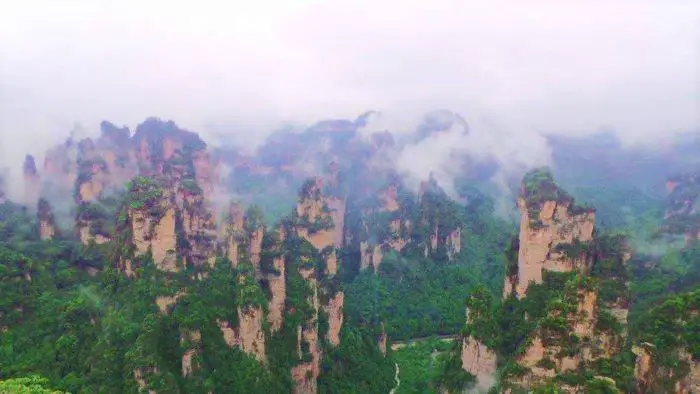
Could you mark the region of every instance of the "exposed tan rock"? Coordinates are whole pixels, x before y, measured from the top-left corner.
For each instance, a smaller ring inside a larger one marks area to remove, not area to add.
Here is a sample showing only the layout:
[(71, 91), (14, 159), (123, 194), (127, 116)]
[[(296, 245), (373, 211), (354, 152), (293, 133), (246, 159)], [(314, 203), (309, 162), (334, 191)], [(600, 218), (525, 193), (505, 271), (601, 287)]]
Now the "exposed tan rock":
[(570, 202), (559, 203), (554, 201), (544, 201), (539, 214), (539, 219), (542, 224), (541, 228), (532, 228), (528, 208), (525, 201), (521, 196), (518, 200), (518, 206), (521, 212), (520, 243), (518, 262), (518, 274), (515, 286), (516, 293), (520, 299), (524, 296), (530, 282), (542, 283), (542, 274), (543, 270), (562, 272), (569, 272), (575, 269), (586, 270), (586, 263), (585, 256), (571, 260), (556, 250), (559, 245), (572, 244), (577, 240), (583, 243), (592, 241), (595, 219), (593, 211), (575, 215), (568, 213)]
[(397, 211), (399, 208), (397, 197), (398, 194), (397, 187), (393, 185), (391, 185), (388, 187), (379, 194), (379, 198), (383, 201), (382, 208), (384, 211), (393, 212)]
[(463, 369), (476, 377), (479, 383), (491, 382), (493, 374), (497, 371), (497, 361), (496, 354), (490, 350), (480, 342), (471, 337), (463, 339), (461, 357)]
[(268, 320), (271, 333), (275, 333), (282, 327), (286, 297), (285, 270), (285, 263), (283, 255), (274, 258), (274, 267), (281, 274), (268, 277), (271, 296), (268, 306)]
[(254, 356), (259, 362), (266, 362), (265, 345), (265, 337), (263, 329), (263, 310), (259, 307), (254, 308), (250, 307), (243, 310), (239, 306), (238, 313), (239, 323), (237, 341), (243, 351)]
[(224, 338), (225, 343), (230, 347), (238, 346), (238, 339), (235, 330), (233, 329), (228, 321), (217, 319), (216, 322), (222, 333)]
[(251, 263), (256, 270), (259, 270), (260, 262), (260, 255), (262, 247), (262, 243), (264, 234), (264, 228), (261, 227), (254, 231), (253, 231), (250, 237), (249, 254)]
[(456, 255), (461, 252), (461, 228), (457, 228), (450, 233), (446, 241), (447, 245), (447, 249), (448, 257), (451, 259)]
[[(135, 379), (139, 388), (139, 391), (143, 391), (147, 387), (147, 383), (144, 377), (148, 372), (143, 369), (145, 368), (137, 368), (133, 370), (134, 379)], [(150, 394), (155, 394), (156, 392), (155, 390), (149, 389), (148, 392)]]
[(37, 208), (37, 217), (39, 221), (39, 234), (41, 240), (49, 240), (53, 239), (57, 232), (51, 208), (48, 202), (44, 199), (40, 199)]
[(94, 242), (99, 245), (104, 244), (110, 241), (111, 239), (101, 234), (92, 234), (90, 226), (92, 224), (88, 221), (79, 221), (77, 225), (76, 224), (78, 231), (80, 240), (82, 244), (87, 245), (91, 242)]
[[(330, 219), (332, 225), (330, 229), (323, 229), (310, 233), (306, 226), (301, 226), (297, 228), (297, 235), (309, 241), (316, 249), (320, 251), (338, 244), (342, 244), (343, 238), (343, 227), (345, 204), (344, 200), (333, 198), (326, 198), (321, 195), (321, 189), (323, 185), (321, 179), (317, 178), (314, 183), (310, 187), (309, 194), (301, 199), (297, 205), (296, 211), (298, 216), (308, 218), (309, 222), (313, 223), (317, 221)], [(337, 273), (337, 257), (333, 249), (326, 259), (326, 269), (328, 274), (332, 276)]]
[(581, 337), (592, 337), (596, 320), (597, 312), (596, 302), (597, 300), (597, 293), (593, 291), (581, 291), (579, 294), (579, 302), (577, 308), (577, 312), (578, 318), (574, 326), (574, 333)]
[(340, 332), (343, 322), (343, 315), (344, 293), (340, 290), (331, 299), (325, 309), (328, 315), (328, 320), (329, 326), (327, 336), (328, 342), (337, 347), (340, 343)]
[(171, 296), (156, 296), (156, 303), (161, 314), (166, 315), (170, 313), (170, 307), (176, 303), (180, 298), (186, 294), (184, 290), (179, 290), (175, 295)]
[(535, 336), (532, 341), (525, 354), (518, 359), (518, 364), (530, 369), (533, 376), (539, 378), (545, 377), (546, 378), (550, 378), (555, 376), (555, 371), (552, 369), (547, 369), (537, 366), (538, 363), (551, 353), (551, 350), (546, 349), (539, 336)]
[(653, 362), (652, 354), (648, 348), (653, 348), (653, 345), (646, 343), (641, 346), (633, 346), (632, 350), (636, 357), (634, 372), (635, 379), (637, 383), (637, 392), (642, 393), (646, 392), (647, 388), (651, 387), (653, 384), (654, 375), (652, 370)]
[(199, 330), (183, 330), (181, 333), (181, 346), (187, 347), (187, 348), (182, 357), (182, 376), (190, 376), (198, 367), (193, 361), (200, 351), (199, 349), (201, 345), (201, 334)]
[(689, 394), (700, 393), (700, 361), (693, 360), (692, 355), (686, 351), (681, 351), (678, 358), (687, 364), (689, 369), (687, 375), (676, 383), (675, 390), (675, 394)]
[(344, 233), (344, 221), (346, 209), (346, 203), (345, 199), (331, 197), (327, 199), (327, 204), (330, 211), (334, 226), (333, 231), (333, 241), (336, 248), (340, 248), (343, 247)]
[(239, 205), (235, 203), (231, 203), (228, 212), (226, 228), (227, 250), (227, 256), (231, 262), (232, 266), (234, 267), (238, 266), (239, 245), (242, 241), (244, 236), (244, 220), (245, 220), (243, 211)]
[(248, 308), (243, 310), (239, 307), (237, 311), (239, 320), (239, 327), (233, 329), (229, 322), (217, 319), (216, 322), (222, 333), (226, 344), (230, 347), (236, 346), (245, 352), (252, 355), (260, 362), (266, 362), (265, 343), (265, 337), (262, 325), (263, 312), (261, 308)]
[(138, 256), (146, 253), (151, 250), (154, 262), (159, 270), (173, 272), (178, 270), (176, 263), (175, 211), (173, 207), (167, 207), (162, 218), (157, 221), (146, 213), (140, 210), (130, 209), (129, 213), (131, 218), (133, 235), (133, 242), (136, 247), (136, 252)]
[(190, 247), (185, 252), (188, 262), (196, 266), (201, 266), (205, 264), (212, 266), (215, 259), (215, 241), (217, 237), (216, 226), (212, 212), (206, 199), (200, 194), (192, 194), (186, 191), (181, 190), (176, 195), (177, 204), (180, 208), (183, 226), (184, 235), (189, 242)]
[[(309, 346), (309, 351), (312, 356), (312, 360), (307, 362), (301, 362), (296, 366), (292, 368), (292, 378), (295, 384), (294, 389), (294, 393), (303, 394), (312, 394), (317, 392), (317, 380), (320, 370), (320, 349), (318, 349), (318, 335), (315, 321), (314, 323), (301, 328), (301, 333), (300, 340), (305, 341)], [(301, 353), (301, 348), (298, 352)]]

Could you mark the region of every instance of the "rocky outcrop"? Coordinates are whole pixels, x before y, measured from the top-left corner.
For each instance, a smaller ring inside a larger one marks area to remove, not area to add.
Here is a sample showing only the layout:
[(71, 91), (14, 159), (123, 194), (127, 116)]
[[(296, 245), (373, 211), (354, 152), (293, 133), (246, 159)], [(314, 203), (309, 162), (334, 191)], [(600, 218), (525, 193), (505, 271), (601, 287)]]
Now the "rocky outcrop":
[(180, 188), (176, 196), (176, 204), (179, 209), (180, 215), (182, 219), (182, 237), (187, 240), (188, 248), (177, 251), (186, 258), (187, 263), (199, 268), (205, 264), (212, 266), (215, 260), (217, 233), (216, 225), (211, 208), (201, 193), (193, 192)]
[(485, 383), (487, 384), (492, 382), (493, 376), (497, 368), (497, 361), (496, 354), (474, 338), (469, 337), (462, 340), (462, 350), (461, 354), (462, 368), (469, 373), (475, 376), (477, 380), (480, 384)]
[[(595, 221), (595, 210), (575, 206), (572, 199), (556, 186), (543, 182), (532, 185), (523, 185), (518, 202), (518, 207), (521, 213), (519, 251), (517, 269), (517, 273), (506, 278), (504, 294), (514, 293), (520, 298), (524, 297), (530, 283), (542, 283), (543, 271), (570, 272), (574, 270), (584, 272), (588, 264), (585, 246), (592, 240)], [(550, 194), (536, 194), (538, 190), (550, 191)]]
[(317, 322), (315, 319), (306, 325), (298, 327), (297, 343), (299, 344), (298, 351), (298, 355), (301, 362), (293, 368), (291, 372), (294, 383), (294, 393), (299, 394), (312, 394), (317, 392), (317, 379), (320, 373), (320, 363), (321, 355), (318, 341)]
[[(684, 349), (680, 349), (675, 352), (675, 356), (682, 368), (665, 368), (661, 366), (655, 361), (658, 351), (654, 345), (650, 343), (642, 343), (637, 346), (633, 346), (632, 350), (636, 357), (634, 372), (637, 393), (660, 392), (664, 390), (678, 394), (691, 394), (700, 392), (700, 361), (694, 360), (691, 354)], [(672, 387), (667, 383), (671, 382)]]
[(25, 185), (24, 201), (29, 204), (34, 204), (38, 200), (41, 189), (41, 180), (36, 165), (34, 157), (31, 155), (26, 155), (23, 167), (24, 187)]
[(226, 232), (225, 236), (226, 242), (226, 254), (232, 265), (234, 267), (238, 266), (239, 256), (239, 246), (243, 241), (245, 236), (244, 223), (245, 218), (242, 208), (237, 204), (232, 202), (229, 207), (228, 214), (226, 218)]
[(154, 216), (150, 212), (139, 209), (129, 209), (129, 216), (132, 224), (133, 242), (136, 248), (136, 255), (142, 255), (150, 251), (152, 255), (154, 263), (160, 270), (173, 272), (177, 271), (176, 252), (177, 243), (175, 229), (175, 211), (173, 207), (165, 206), (160, 208), (164, 210), (162, 217)]
[(201, 351), (201, 334), (199, 330), (182, 329), (180, 342), (181, 346), (185, 350), (183, 354), (181, 363), (182, 367), (182, 376), (186, 377), (192, 375), (199, 367), (198, 362), (196, 358)]
[(51, 208), (50, 204), (44, 199), (39, 199), (37, 210), (37, 216), (39, 223), (39, 235), (41, 240), (49, 240), (53, 239), (57, 232), (54, 217)]
[(243, 351), (254, 356), (259, 362), (266, 362), (265, 349), (265, 335), (263, 329), (263, 324), (264, 318), (262, 308), (258, 307), (253, 308), (251, 307), (243, 309), (239, 307), (238, 312), (239, 325), (238, 330), (238, 344)]
[(324, 308), (328, 316), (328, 328), (327, 339), (333, 346), (340, 346), (340, 330), (342, 326), (344, 318), (343, 317), (344, 294), (342, 291), (338, 291), (330, 300), (328, 304)]
[[(155, 372), (156, 370), (151, 368), (151, 369), (147, 371), (146, 368), (137, 368), (133, 370), (134, 379), (137, 383), (140, 392), (144, 391), (148, 384), (145, 379), (145, 375)], [(156, 390), (149, 389), (148, 392), (150, 394), (156, 394)]]
[(265, 342), (265, 334), (263, 328), (263, 322), (264, 318), (262, 308), (258, 307), (248, 307), (244, 308), (238, 307), (237, 311), (239, 323), (238, 327), (231, 327), (229, 321), (217, 320), (217, 324), (222, 332), (226, 344), (230, 347), (238, 347), (245, 352), (253, 356), (262, 363), (266, 363)]
[(275, 333), (281, 329), (283, 322), (286, 297), (286, 286), (285, 277), (286, 273), (285, 260), (284, 256), (276, 256), (273, 263), (274, 268), (279, 274), (268, 274), (267, 277), (270, 293), (270, 299), (268, 303), (268, 321), (271, 333)]
[[(297, 228), (297, 235), (305, 239), (319, 251), (331, 250), (326, 257), (326, 270), (329, 275), (334, 275), (337, 271), (337, 260), (335, 248), (336, 240), (342, 240), (343, 236), (341, 224), (334, 223), (334, 216), (342, 216), (339, 212), (332, 214), (327, 198), (322, 195), (323, 181), (319, 178), (314, 178), (306, 182), (302, 187), (300, 194), (300, 198), (296, 208), (296, 213), (300, 222)], [(336, 208), (344, 208), (344, 203), (333, 199)]]
[(695, 173), (671, 177), (667, 182), (667, 188), (668, 194), (666, 204), (666, 210), (662, 227), (662, 232), (673, 236), (678, 235), (684, 235), (687, 242), (694, 240), (700, 239), (700, 215), (698, 215), (700, 204), (700, 174)]

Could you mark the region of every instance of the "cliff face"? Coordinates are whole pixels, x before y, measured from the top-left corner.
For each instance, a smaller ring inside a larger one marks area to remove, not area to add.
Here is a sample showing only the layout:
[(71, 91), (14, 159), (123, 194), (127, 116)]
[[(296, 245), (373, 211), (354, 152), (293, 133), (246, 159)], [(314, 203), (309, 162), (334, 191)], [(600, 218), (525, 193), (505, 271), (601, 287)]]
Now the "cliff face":
[(50, 204), (44, 199), (39, 199), (37, 210), (37, 216), (39, 223), (39, 234), (41, 240), (52, 240), (57, 233), (55, 221), (53, 215)]
[(239, 326), (238, 331), (238, 345), (247, 353), (254, 355), (258, 361), (265, 362), (266, 358), (265, 353), (265, 335), (262, 327), (264, 319), (262, 308), (258, 307), (242, 309), (239, 306), (238, 311)]
[[(316, 381), (320, 372), (321, 348), (318, 330), (319, 312), (321, 308), (328, 317), (328, 325), (327, 340), (333, 345), (340, 345), (339, 333), (343, 322), (343, 313), (344, 293), (325, 286), (326, 281), (332, 281), (338, 271), (336, 248), (343, 243), (343, 228), (345, 209), (345, 201), (339, 198), (327, 197), (322, 194), (323, 182), (319, 177), (308, 181), (301, 187), (299, 201), (296, 208), (295, 230), (298, 237), (308, 242), (325, 262), (323, 272), (317, 272), (313, 266), (305, 265), (299, 266), (299, 274), (307, 283), (312, 292), (308, 302), (313, 312), (311, 318), (297, 328), (300, 363), (291, 370), (296, 393), (314, 393), (318, 390)], [(326, 278), (319, 282), (319, 277)]]
[(577, 207), (573, 205), (573, 200), (555, 185), (549, 183), (551, 179), (539, 183), (535, 180), (529, 180), (534, 184), (528, 185), (526, 178), (517, 204), (521, 215), (517, 269), (509, 269), (504, 286), (504, 296), (513, 292), (520, 298), (525, 296), (528, 286), (532, 282), (536, 284), (542, 283), (543, 271), (566, 272), (578, 271), (583, 273), (588, 269), (586, 257), (583, 247), (592, 240), (595, 223), (595, 212), (591, 209)]
[(700, 174), (687, 174), (670, 178), (666, 184), (668, 193), (666, 204), (666, 211), (662, 228), (663, 232), (673, 235), (684, 235), (687, 241), (694, 239), (700, 239)]
[(700, 291), (696, 290), (672, 297), (663, 303), (651, 309), (644, 318), (650, 323), (645, 326), (639, 342), (634, 345), (632, 350), (636, 357), (634, 373), (637, 393), (655, 392), (684, 393), (697, 393), (700, 388), (700, 360), (697, 353), (697, 328), (700, 323)]
[(462, 346), (462, 368), (469, 373), (475, 376), (478, 382), (488, 384), (492, 379), (497, 367), (497, 359), (495, 353), (478, 341), (471, 337), (463, 339)]
[[(627, 278), (624, 266), (629, 256), (624, 238), (615, 235), (595, 234), (595, 214), (593, 209), (576, 206), (572, 198), (555, 184), (549, 171), (540, 169), (525, 175), (518, 203), (522, 216), (519, 237), (512, 242), (506, 253), (507, 269), (502, 303), (496, 308), (491, 306), (490, 292), (478, 289), (468, 298), (467, 325), (469, 334), (463, 339), (462, 355), (462, 368), (479, 379), (490, 382), (496, 368), (495, 350), (488, 347), (506, 342), (509, 346), (497, 348), (506, 360), (499, 360), (499, 364), (509, 364), (516, 372), (504, 372), (500, 380), (507, 393), (514, 389), (531, 389), (550, 383), (567, 392), (575, 392), (583, 387), (569, 387), (559, 378), (568, 374), (581, 374), (585, 371), (609, 382), (603, 371), (596, 370), (597, 360), (612, 359), (623, 349), (624, 335), (621, 324), (625, 317), (629, 296), (626, 286)], [(503, 326), (504, 322), (508, 326), (530, 327), (518, 334), (524, 339), (513, 342), (511, 328)], [(601, 282), (616, 290), (600, 294), (598, 289)], [(616, 307), (618, 320), (609, 307)], [(495, 308), (499, 316), (492, 317)]]

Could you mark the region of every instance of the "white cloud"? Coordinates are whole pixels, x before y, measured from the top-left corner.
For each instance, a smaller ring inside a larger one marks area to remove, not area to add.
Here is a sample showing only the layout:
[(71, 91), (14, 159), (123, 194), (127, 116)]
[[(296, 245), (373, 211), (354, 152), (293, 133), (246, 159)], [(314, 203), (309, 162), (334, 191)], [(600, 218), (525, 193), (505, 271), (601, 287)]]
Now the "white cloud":
[(529, 154), (518, 146), (536, 132), (588, 133), (605, 126), (615, 128), (628, 140), (640, 140), (684, 129), (697, 129), (700, 122), (700, 44), (700, 5), (693, 1), (456, 1), (260, 1), (254, 2), (76, 1), (29, 0), (5, 4), (0, 20), (0, 163), (18, 165), (26, 151), (40, 153), (46, 145), (61, 140), (77, 120), (92, 131), (103, 118), (131, 126), (151, 115), (168, 118), (201, 132), (207, 124), (242, 125), (230, 129), (239, 136), (267, 131), (283, 120), (309, 122), (326, 117), (351, 117), (373, 108), (410, 120), (430, 109), (447, 108), (461, 113), (471, 125), (498, 122), (501, 135), (471, 144), (511, 150), (514, 155)]

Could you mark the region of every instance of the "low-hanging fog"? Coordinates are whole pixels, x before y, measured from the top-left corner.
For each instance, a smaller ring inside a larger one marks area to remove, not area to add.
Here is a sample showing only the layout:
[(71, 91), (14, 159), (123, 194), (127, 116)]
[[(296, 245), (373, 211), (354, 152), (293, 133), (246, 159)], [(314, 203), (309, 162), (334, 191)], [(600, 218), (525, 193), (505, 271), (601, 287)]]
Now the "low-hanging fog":
[(419, 145), (409, 145), (395, 160), (401, 171), (419, 178), (431, 173), (450, 179), (450, 151), (460, 149), (478, 157), (495, 157), (507, 166), (547, 164), (550, 152), (540, 133), (586, 134), (612, 128), (627, 143), (659, 141), (676, 132), (700, 130), (700, 3), (689, 1), (526, 1), (345, 1), (167, 2), (63, 2), (30, 0), (5, 6), (0, 16), (0, 167), (11, 167), (16, 175), (25, 153), (41, 155), (47, 147), (64, 139), (70, 130), (95, 135), (100, 119), (133, 126), (150, 115), (172, 120), (216, 143), (254, 144), (285, 123), (309, 124), (327, 118), (353, 118), (371, 109), (382, 113), (367, 130), (411, 131), (426, 111), (445, 108), (461, 114), (469, 125), (469, 134), (456, 130)]

